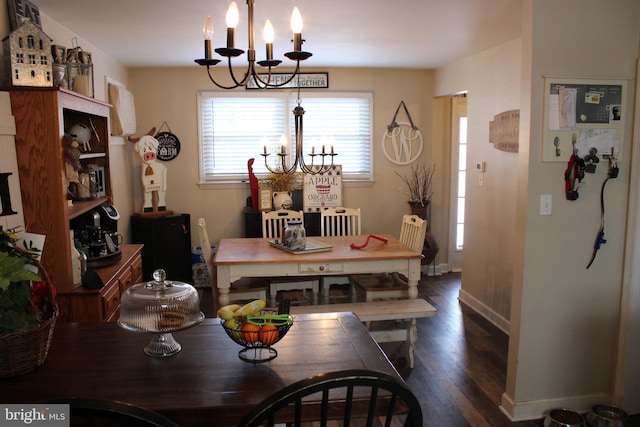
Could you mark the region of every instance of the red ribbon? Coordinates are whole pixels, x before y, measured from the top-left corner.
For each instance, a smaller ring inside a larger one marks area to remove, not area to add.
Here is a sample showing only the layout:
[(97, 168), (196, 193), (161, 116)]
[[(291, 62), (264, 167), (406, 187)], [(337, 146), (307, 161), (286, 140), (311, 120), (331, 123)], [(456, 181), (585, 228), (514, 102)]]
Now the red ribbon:
[(353, 249), (362, 249), (366, 247), (368, 245), (370, 238), (373, 238), (381, 241), (386, 244), (388, 241), (388, 239), (383, 237), (372, 234), (369, 234), (366, 239), (364, 243), (360, 245), (355, 245), (357, 244), (353, 243), (349, 246)]

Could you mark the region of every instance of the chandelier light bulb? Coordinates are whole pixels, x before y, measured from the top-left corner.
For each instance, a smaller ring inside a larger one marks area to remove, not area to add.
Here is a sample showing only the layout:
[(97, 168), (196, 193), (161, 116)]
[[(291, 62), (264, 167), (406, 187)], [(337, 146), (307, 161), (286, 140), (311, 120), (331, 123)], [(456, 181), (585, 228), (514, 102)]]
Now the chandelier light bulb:
[(302, 32), (303, 26), (303, 22), (302, 17), (298, 8), (294, 7), (291, 17), (291, 29), (294, 34), (301, 34)]
[(264, 42), (270, 44), (274, 42), (275, 35), (273, 26), (270, 20), (267, 20), (264, 26), (263, 31)]
[(239, 22), (239, 13), (237, 5), (235, 1), (230, 4), (226, 16), (226, 23), (228, 28), (236, 28)]
[(301, 15), (297, 7), (294, 7), (291, 17), (291, 28), (293, 32), (293, 36), (294, 52), (300, 52), (302, 47), (302, 37), (301, 32), (302, 34), (303, 23)]
[(227, 29), (227, 49), (234, 49), (234, 40), (235, 28), (237, 27), (239, 20), (239, 15), (238, 8), (236, 2), (232, 2), (229, 7), (227, 13), (226, 17)]
[(264, 27), (263, 32), (263, 36), (265, 41), (266, 47), (266, 57), (267, 61), (273, 60), (273, 43), (275, 35), (274, 33), (274, 29), (272, 25), (270, 20), (267, 20)]
[(213, 21), (210, 15), (205, 18), (203, 26), (203, 35), (205, 40), (212, 40), (214, 32), (214, 28)]
[(213, 21), (210, 15), (205, 18), (203, 26), (203, 32), (205, 48), (205, 59), (210, 60), (212, 57), (212, 41), (214, 30)]

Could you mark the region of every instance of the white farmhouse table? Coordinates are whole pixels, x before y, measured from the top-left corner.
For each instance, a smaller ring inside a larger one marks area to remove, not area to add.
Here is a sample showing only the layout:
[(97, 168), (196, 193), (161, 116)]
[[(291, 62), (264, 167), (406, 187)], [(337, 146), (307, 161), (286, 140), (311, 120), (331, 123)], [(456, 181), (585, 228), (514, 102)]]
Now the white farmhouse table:
[(214, 260), (217, 270), (217, 283), (219, 302), (221, 306), (229, 304), (229, 290), (233, 282), (244, 277), (260, 277), (340, 275), (395, 272), (407, 276), (409, 288), (408, 294), (411, 299), (418, 298), (417, 284), (420, 279), (422, 255), (412, 250), (390, 235), (382, 234), (378, 236), (388, 239), (387, 244), (373, 238), (363, 249), (352, 249), (351, 244), (361, 245), (367, 236), (349, 236), (313, 237), (313, 239), (331, 246), (331, 250), (320, 252), (293, 254), (272, 246), (266, 238), (232, 238), (220, 240)]

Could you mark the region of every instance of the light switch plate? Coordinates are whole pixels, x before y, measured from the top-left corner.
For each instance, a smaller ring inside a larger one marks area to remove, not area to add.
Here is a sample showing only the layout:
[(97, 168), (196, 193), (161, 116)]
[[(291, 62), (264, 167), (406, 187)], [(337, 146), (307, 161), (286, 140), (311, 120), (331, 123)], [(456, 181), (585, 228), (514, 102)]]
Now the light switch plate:
[(547, 215), (551, 215), (552, 213), (552, 195), (550, 194), (542, 194), (540, 197), (540, 215), (546, 216)]

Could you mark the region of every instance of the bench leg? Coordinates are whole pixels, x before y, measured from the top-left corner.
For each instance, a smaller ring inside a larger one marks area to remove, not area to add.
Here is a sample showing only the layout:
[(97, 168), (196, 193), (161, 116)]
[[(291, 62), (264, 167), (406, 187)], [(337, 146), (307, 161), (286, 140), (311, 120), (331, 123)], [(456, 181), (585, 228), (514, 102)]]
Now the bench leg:
[(409, 360), (409, 364), (410, 368), (414, 369), (414, 353), (415, 347), (417, 340), (417, 322), (415, 318), (406, 322), (407, 326), (407, 339), (406, 343), (407, 347), (407, 356)]

